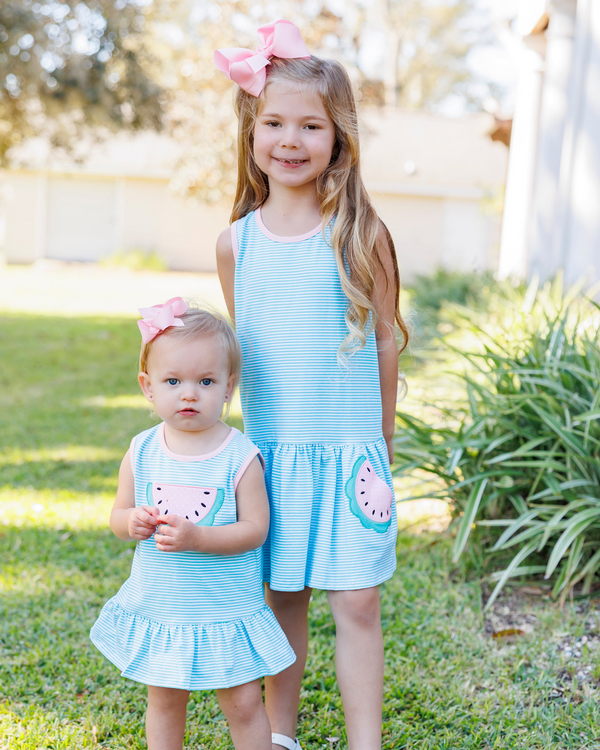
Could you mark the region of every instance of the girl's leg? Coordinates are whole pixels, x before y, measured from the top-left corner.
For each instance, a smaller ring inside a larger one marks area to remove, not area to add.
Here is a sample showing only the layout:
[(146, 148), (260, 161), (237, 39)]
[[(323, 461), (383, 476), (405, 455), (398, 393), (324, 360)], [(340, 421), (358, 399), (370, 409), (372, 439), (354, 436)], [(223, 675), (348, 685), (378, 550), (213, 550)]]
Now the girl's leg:
[(185, 690), (148, 686), (148, 706), (146, 716), (146, 729), (148, 750), (182, 750), (185, 731), (187, 702), (189, 697), (189, 692)]
[(246, 684), (216, 691), (220, 706), (228, 721), (231, 736), (235, 750), (271, 750), (271, 730), (268, 718), (263, 704), (260, 679)]
[[(308, 644), (308, 610), (312, 589), (308, 588), (297, 592), (283, 592), (272, 590), (266, 585), (266, 600), (276, 617), (297, 657), (295, 663), (279, 674), (265, 678), (265, 698), (266, 708), (273, 732), (295, 738), (301, 685), (305, 666)], [(273, 750), (280, 750), (279, 745), (273, 745)]]
[(336, 672), (344, 709), (349, 750), (381, 750), (382, 709), (383, 697), (383, 640), (381, 623), (379, 591), (377, 587), (348, 591), (328, 591), (328, 599), (336, 626)]

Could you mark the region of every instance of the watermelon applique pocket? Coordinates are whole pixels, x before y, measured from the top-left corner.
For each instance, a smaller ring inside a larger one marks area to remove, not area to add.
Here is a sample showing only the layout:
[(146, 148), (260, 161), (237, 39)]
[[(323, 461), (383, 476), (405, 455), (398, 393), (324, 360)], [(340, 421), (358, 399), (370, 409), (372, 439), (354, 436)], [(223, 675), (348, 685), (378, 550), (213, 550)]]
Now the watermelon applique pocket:
[(213, 525), (216, 514), (222, 506), (224, 501), (224, 489), (167, 484), (159, 482), (148, 482), (147, 487), (147, 503), (159, 509), (162, 515), (175, 515), (189, 520), (197, 525), (208, 526)]
[(359, 520), (365, 528), (381, 533), (387, 531), (391, 523), (393, 494), (388, 485), (376, 473), (370, 461), (364, 456), (360, 456), (355, 462), (351, 476), (344, 487), (350, 502), (350, 510)]

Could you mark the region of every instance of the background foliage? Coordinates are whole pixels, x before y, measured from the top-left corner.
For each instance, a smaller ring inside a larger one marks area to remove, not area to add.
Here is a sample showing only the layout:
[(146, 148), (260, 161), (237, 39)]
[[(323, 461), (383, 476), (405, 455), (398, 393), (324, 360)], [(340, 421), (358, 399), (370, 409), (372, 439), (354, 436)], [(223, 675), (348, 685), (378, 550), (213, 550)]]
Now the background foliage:
[(491, 41), (475, 10), (474, 0), (392, 0), (365, 3), (360, 0), (347, 0), (343, 3), (296, 0), (217, 0), (211, 1), (177, 0), (5, 0), (0, 6), (0, 166), (22, 163), (28, 155), (17, 147), (32, 137), (41, 136), (47, 144), (83, 159), (91, 141), (119, 129), (150, 128), (167, 132), (181, 143), (183, 156), (172, 183), (177, 191), (211, 201), (232, 195), (235, 172), (235, 123), (232, 108), (233, 86), (213, 65), (213, 52), (218, 47), (258, 46), (257, 27), (283, 16), (298, 24), (311, 50), (318, 55), (338, 58), (347, 66), (363, 102), (373, 105), (389, 104), (412, 108), (437, 107), (450, 93), (462, 97), (468, 106), (477, 108), (494, 86), (479, 80), (467, 65), (467, 55), (474, 46)]

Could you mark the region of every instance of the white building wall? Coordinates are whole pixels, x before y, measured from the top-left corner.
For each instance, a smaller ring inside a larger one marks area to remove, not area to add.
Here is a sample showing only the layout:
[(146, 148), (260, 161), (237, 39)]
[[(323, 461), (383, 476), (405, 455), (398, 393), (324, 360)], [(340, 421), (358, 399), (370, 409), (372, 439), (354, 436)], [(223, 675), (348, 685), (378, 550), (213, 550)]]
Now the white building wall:
[(431, 275), (440, 264), (440, 247), (443, 234), (444, 216), (444, 202), (442, 198), (372, 195), (374, 206), (391, 233), (396, 249), (402, 282), (409, 283), (418, 275)]
[(5, 228), (4, 243), (6, 261), (16, 263), (31, 263), (44, 254), (43, 241), (45, 230), (47, 187), (45, 178), (40, 175), (22, 172), (12, 172), (5, 176), (0, 209), (5, 216)]
[(443, 213), (443, 221), (439, 265), (449, 270), (468, 272), (482, 272), (488, 269), (491, 253), (491, 233), (490, 218), (483, 214), (478, 202), (471, 200), (449, 199), (444, 200)]
[(407, 196), (372, 194), (372, 198), (377, 211), (391, 232), (395, 245), (403, 283), (411, 283), (416, 276), (430, 276), (437, 268), (442, 267), (451, 270), (470, 272), (476, 271), (481, 272), (495, 267), (500, 218), (483, 214), (480, 198), (470, 198)]
[(545, 33), (546, 47), (543, 84), (539, 122), (539, 132), (531, 226), (529, 239), (530, 249), (530, 273), (538, 274), (544, 279), (547, 274), (547, 269), (556, 268), (560, 263), (554, 241), (556, 235), (559, 179), (561, 163), (561, 153), (568, 112), (569, 84), (571, 77), (575, 27), (576, 0), (554, 0), (548, 28)]
[[(590, 283), (600, 278), (600, 0), (563, 0), (545, 1), (522, 0), (519, 12), (539, 21), (534, 28), (525, 30), (531, 44), (544, 42), (542, 21), (548, 20), (548, 40), (543, 87), (525, 58), (521, 77), (523, 92), (529, 82), (529, 96), (518, 96), (511, 145), (500, 262), (500, 275), (530, 276), (537, 273), (543, 279), (551, 278), (562, 268), (567, 283), (572, 283), (585, 276)], [(535, 185), (530, 199), (531, 163), (537, 157)], [(538, 92), (541, 88), (541, 108), (536, 115)], [(526, 130), (529, 135), (529, 145), (522, 137)], [(575, 12), (575, 34), (573, 39), (573, 13)]]
[(116, 243), (115, 228), (117, 205), (114, 179), (87, 178), (79, 176), (49, 176), (48, 181), (47, 204), (47, 216), (45, 236), (45, 251), (42, 257), (70, 261), (92, 261), (104, 258), (114, 252)]
[(203, 272), (216, 271), (215, 245), (219, 234), (229, 226), (230, 206), (221, 204), (206, 205), (202, 204), (190, 205), (180, 197), (167, 192), (164, 198), (164, 204), (160, 214), (158, 230), (158, 250), (163, 257), (168, 258), (169, 267), (174, 270), (191, 270)]
[(210, 272), (216, 271), (215, 246), (219, 233), (229, 225), (230, 206), (221, 204), (209, 205), (190, 203), (169, 191), (168, 180), (100, 177), (87, 177), (83, 175), (46, 175), (42, 173), (10, 172), (4, 176), (3, 204), (0, 208), (7, 217), (3, 252), (8, 263), (29, 263), (44, 257), (67, 261), (98, 261), (116, 252), (126, 252), (138, 249), (158, 253), (171, 269)]
[(540, 102), (543, 79), (543, 59), (539, 49), (532, 49), (525, 46), (521, 49), (519, 78), (509, 157), (499, 263), (498, 271), (501, 278), (510, 277), (522, 278), (526, 275), (528, 267), (534, 180), (538, 139)]
[[(230, 203), (204, 205), (179, 197), (171, 192), (168, 184), (180, 154), (177, 146), (169, 137), (143, 133), (133, 137), (122, 134), (90, 149), (89, 158), (82, 166), (42, 153), (27, 163), (37, 164), (36, 170), (1, 173), (0, 178), (9, 185), (11, 197), (3, 208), (0, 188), (0, 211), (5, 216), (6, 238), (0, 250), (11, 263), (30, 263), (43, 256), (66, 260), (99, 260), (114, 253), (140, 249), (160, 254), (172, 270), (216, 271), (214, 247), (219, 234), (229, 223)], [(491, 143), (486, 133), (491, 123), (487, 116), (470, 116), (461, 120), (449, 120), (428, 114), (373, 110), (366, 114), (370, 129), (365, 139), (364, 170), (367, 186), (384, 221), (388, 224), (397, 248), (403, 279), (410, 282), (416, 275), (431, 275), (440, 265), (466, 269), (487, 267), (491, 244), (489, 225), (495, 220), (480, 213), (482, 197), (502, 184), (507, 154), (504, 145)]]
[(561, 167), (561, 179), (560, 190), (564, 209), (558, 235), (560, 243), (560, 258), (567, 282), (574, 282), (584, 275), (594, 281), (600, 278), (600, 3), (596, 0), (579, 0), (577, 10), (577, 25), (572, 98), (565, 140), (565, 158)]
[[(164, 204), (166, 185), (165, 181), (138, 179), (124, 179), (123, 184), (123, 207), (121, 223), (121, 235), (119, 239), (119, 248), (122, 252), (139, 248), (148, 252), (161, 252), (159, 248), (159, 227), (161, 214), (164, 209)], [(168, 255), (160, 254), (167, 259)]]

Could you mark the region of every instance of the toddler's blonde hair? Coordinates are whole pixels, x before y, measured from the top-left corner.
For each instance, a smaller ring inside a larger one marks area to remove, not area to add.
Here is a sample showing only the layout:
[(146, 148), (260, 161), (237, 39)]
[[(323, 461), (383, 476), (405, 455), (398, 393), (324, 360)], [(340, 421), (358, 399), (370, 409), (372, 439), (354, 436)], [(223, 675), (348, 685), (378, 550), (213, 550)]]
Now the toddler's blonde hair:
[(267, 82), (260, 96), (256, 97), (239, 88), (236, 98), (236, 113), (239, 119), (238, 132), (238, 181), (231, 221), (235, 221), (261, 206), (269, 195), (268, 177), (259, 169), (254, 158), (254, 127), (265, 101), (265, 95), (270, 83), (279, 82), (295, 85), (300, 90), (316, 90), (335, 128), (335, 140), (330, 165), (318, 176), (317, 187), (321, 214), (325, 226), (336, 216), (331, 238), (342, 287), (348, 299), (346, 321), (349, 333), (340, 347), (342, 359), (363, 347), (376, 322), (374, 303), (376, 267), (384, 268), (379, 248), (382, 230), (389, 244), (394, 267), (395, 321), (401, 334), (400, 352), (407, 346), (409, 334), (399, 308), (400, 278), (393, 241), (388, 230), (378, 217), (365, 188), (360, 173), (359, 129), (355, 97), (349, 77), (342, 65), (336, 61), (312, 57), (308, 59), (288, 59), (272, 58), (267, 69)]
[(242, 355), (239, 341), (232, 327), (222, 315), (215, 311), (189, 306), (187, 311), (178, 317), (184, 322), (184, 326), (171, 326), (148, 343), (142, 343), (139, 361), (139, 372), (148, 373), (148, 360), (153, 345), (157, 338), (166, 336), (176, 338), (182, 342), (200, 338), (213, 336), (222, 343), (225, 349), (229, 367), (229, 374), (234, 376), (234, 382), (236, 387), (240, 379), (242, 363)]

